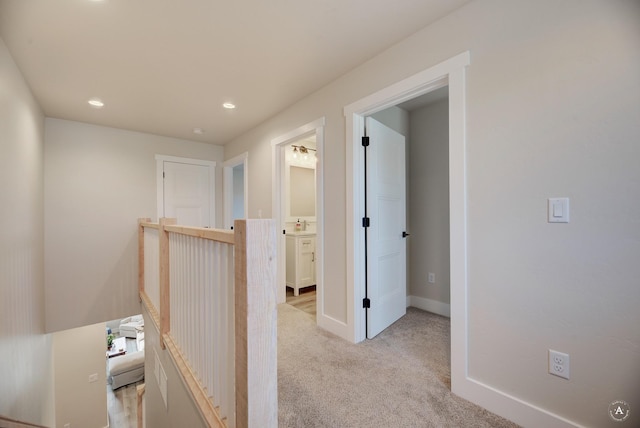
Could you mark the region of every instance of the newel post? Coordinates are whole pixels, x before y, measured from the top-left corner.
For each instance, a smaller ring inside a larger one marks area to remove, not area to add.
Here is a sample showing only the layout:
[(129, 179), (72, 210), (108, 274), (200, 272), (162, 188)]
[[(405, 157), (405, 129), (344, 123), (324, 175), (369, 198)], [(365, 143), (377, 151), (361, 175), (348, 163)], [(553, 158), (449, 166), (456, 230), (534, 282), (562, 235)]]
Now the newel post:
[(235, 289), (236, 415), (236, 428), (278, 428), (277, 382), (277, 338), (276, 239), (275, 220), (267, 219), (254, 219), (234, 221)]
[(161, 348), (165, 349), (164, 337), (170, 330), (170, 294), (169, 239), (169, 235), (164, 226), (176, 224), (176, 218), (159, 218), (159, 272), (160, 302), (160, 339)]
[(138, 218), (138, 281), (139, 297), (140, 299), (144, 290), (145, 281), (144, 256), (144, 228), (143, 223), (147, 223), (152, 220), (149, 218)]

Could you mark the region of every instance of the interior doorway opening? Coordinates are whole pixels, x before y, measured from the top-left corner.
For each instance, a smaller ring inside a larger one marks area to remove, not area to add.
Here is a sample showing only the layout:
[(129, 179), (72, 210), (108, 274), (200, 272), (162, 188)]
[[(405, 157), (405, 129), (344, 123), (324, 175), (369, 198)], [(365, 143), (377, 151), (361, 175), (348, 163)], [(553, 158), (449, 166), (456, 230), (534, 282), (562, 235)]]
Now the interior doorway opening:
[(223, 215), (224, 221), (224, 228), (229, 229), (233, 229), (233, 223), (235, 219), (242, 219), (246, 218), (248, 202), (248, 153), (246, 152), (224, 162), (223, 167), (223, 185), (224, 211)]
[(284, 199), (285, 265), (286, 302), (299, 309), (312, 315), (315, 321), (317, 304), (316, 297), (316, 251), (317, 229), (316, 194), (317, 182), (316, 177), (317, 155), (316, 135), (314, 133), (284, 146), (285, 158), (281, 193)]
[(278, 303), (284, 303), (287, 299), (287, 290), (299, 297), (300, 291), (312, 291), (311, 286), (315, 286), (315, 304), (316, 322), (322, 316), (323, 300), (323, 193), (323, 171), (324, 117), (302, 126), (284, 135), (272, 140), (273, 178), (272, 182), (273, 196), (273, 217), (279, 230), (277, 279), (278, 285)]
[(364, 255), (365, 245), (361, 224), (364, 211), (362, 157), (360, 142), (364, 132), (365, 117), (448, 85), (449, 99), (448, 111), (449, 115), (449, 223), (451, 359), (451, 390), (459, 395), (468, 387), (467, 376), (468, 356), (467, 263), (465, 132), (465, 70), (470, 62), (469, 51), (458, 55), (380, 90), (345, 107), (347, 159), (347, 217), (347, 271), (349, 286), (347, 290), (347, 324), (350, 328), (350, 338), (356, 343), (366, 338), (365, 323), (366, 314), (363, 309), (364, 289)]
[[(411, 306), (447, 317), (450, 317), (450, 269), (449, 254), (450, 250), (449, 221), (449, 148), (448, 85), (412, 99), (385, 109), (368, 116), (405, 137), (406, 145), (406, 169), (405, 176), (407, 201), (406, 208), (406, 233), (404, 237), (406, 241), (407, 260), (406, 264), (406, 292), (404, 296), (407, 307)], [(400, 267), (396, 265), (393, 279), (405, 277)], [(399, 224), (394, 226), (396, 235), (402, 234), (403, 230)], [(372, 145), (377, 143), (371, 140)]]

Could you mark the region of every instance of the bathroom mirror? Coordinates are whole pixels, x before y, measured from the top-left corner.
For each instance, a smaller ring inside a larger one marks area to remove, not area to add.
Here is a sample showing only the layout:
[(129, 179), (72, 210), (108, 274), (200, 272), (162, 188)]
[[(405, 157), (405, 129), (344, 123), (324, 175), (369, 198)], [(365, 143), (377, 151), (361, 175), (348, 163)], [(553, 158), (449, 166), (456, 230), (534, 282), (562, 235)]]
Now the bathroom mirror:
[(316, 211), (316, 196), (315, 169), (301, 166), (288, 165), (288, 202), (287, 204), (289, 221), (295, 221), (298, 219), (311, 221), (315, 221)]

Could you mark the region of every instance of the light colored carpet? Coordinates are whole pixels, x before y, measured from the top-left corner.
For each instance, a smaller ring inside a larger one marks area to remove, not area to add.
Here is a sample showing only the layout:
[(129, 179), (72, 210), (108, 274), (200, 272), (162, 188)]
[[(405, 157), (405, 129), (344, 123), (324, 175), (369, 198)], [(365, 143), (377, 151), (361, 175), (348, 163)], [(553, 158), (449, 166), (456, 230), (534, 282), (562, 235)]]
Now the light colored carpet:
[(278, 306), (278, 368), (279, 428), (338, 427), (343, 428), (368, 427), (492, 427), (518, 427), (512, 423), (452, 394), (450, 390), (449, 319), (410, 307), (405, 316), (375, 338), (359, 344), (352, 344), (316, 327), (313, 317), (287, 304)]

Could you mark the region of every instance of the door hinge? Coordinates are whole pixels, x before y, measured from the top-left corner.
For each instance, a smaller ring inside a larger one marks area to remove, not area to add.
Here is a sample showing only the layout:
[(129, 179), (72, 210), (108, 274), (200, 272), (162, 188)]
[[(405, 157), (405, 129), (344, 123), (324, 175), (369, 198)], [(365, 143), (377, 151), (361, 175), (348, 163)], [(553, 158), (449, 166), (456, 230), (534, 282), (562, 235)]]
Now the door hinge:
[(165, 173), (163, 170), (163, 180), (165, 177)]
[(364, 298), (363, 301), (363, 308), (368, 308), (366, 309), (370, 308), (370, 299), (368, 298)]
[(362, 227), (370, 227), (370, 218), (368, 217), (363, 217), (362, 222)]
[(362, 146), (364, 147), (368, 147), (370, 143), (369, 137), (367, 136), (363, 136), (362, 139)]

